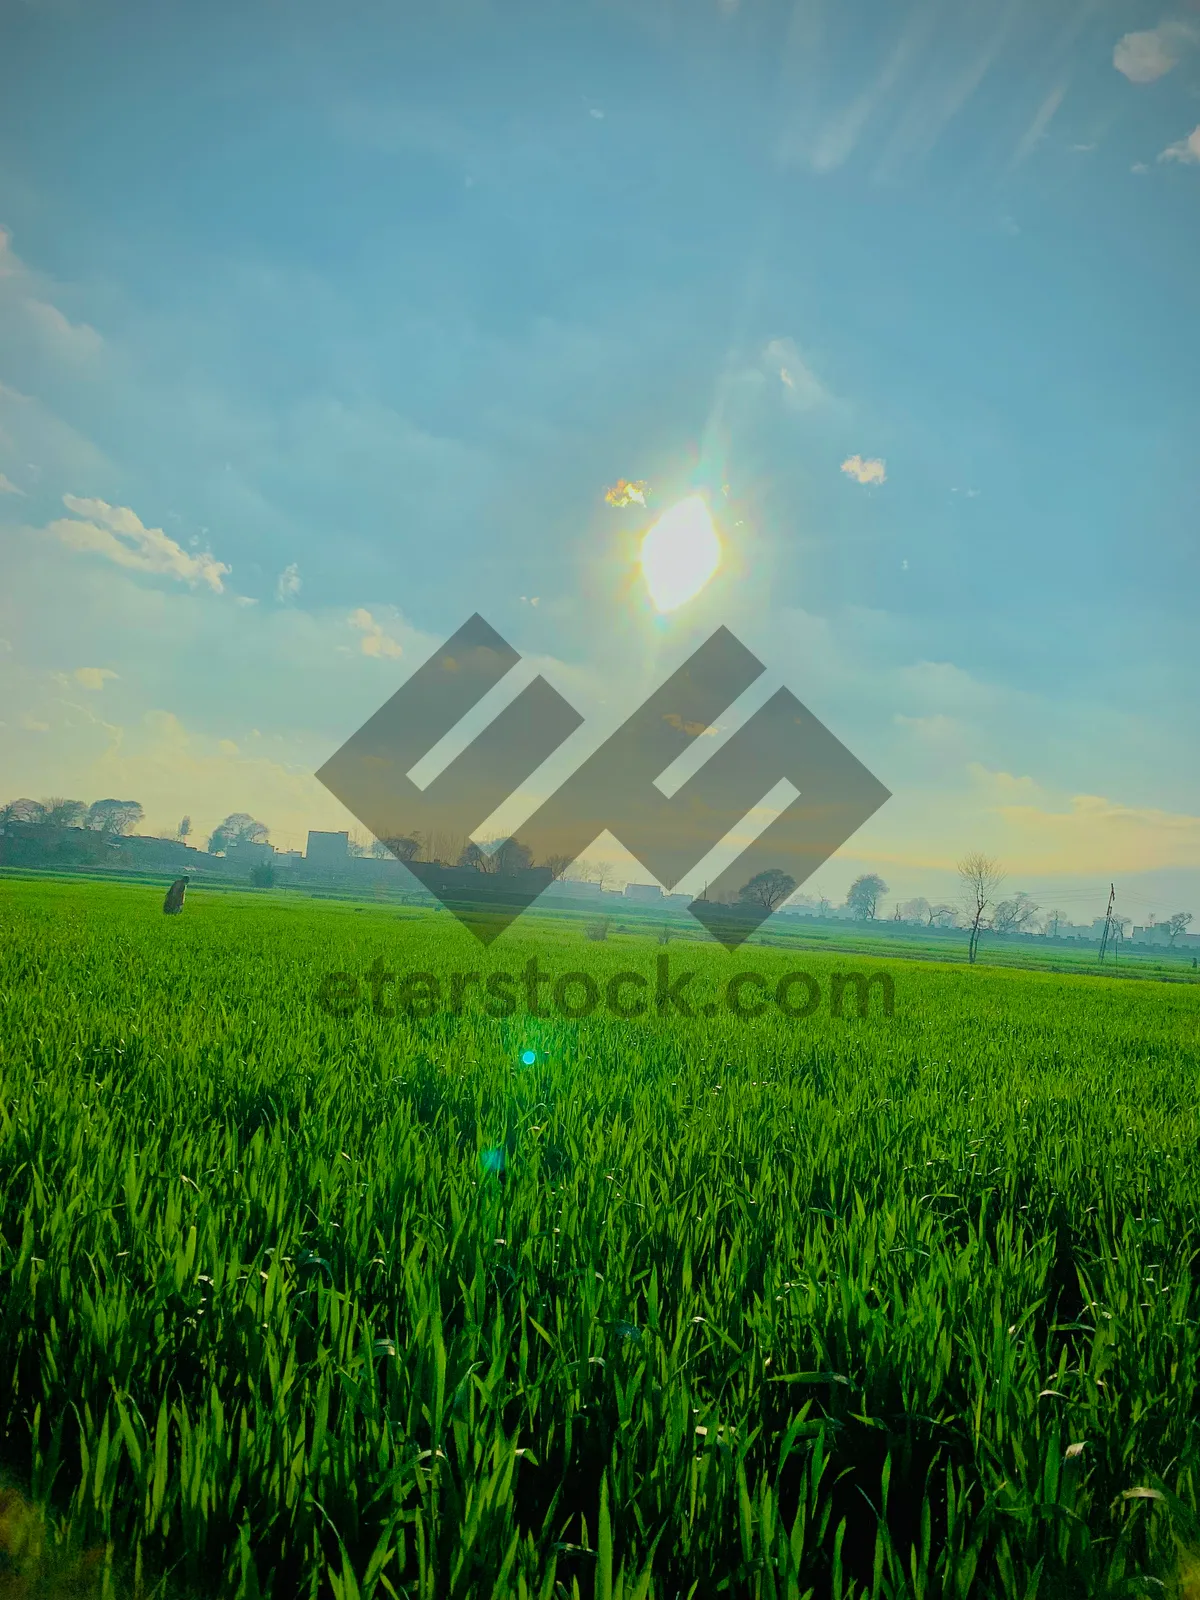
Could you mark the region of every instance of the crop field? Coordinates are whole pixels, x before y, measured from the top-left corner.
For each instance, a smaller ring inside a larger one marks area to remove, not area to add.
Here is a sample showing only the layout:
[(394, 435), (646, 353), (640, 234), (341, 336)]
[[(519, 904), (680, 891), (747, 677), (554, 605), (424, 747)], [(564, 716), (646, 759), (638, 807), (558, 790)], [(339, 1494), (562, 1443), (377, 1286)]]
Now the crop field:
[[(524, 921), (486, 950), (448, 917), (252, 893), (191, 894), (182, 917), (161, 916), (161, 889), (31, 880), (0, 881), (0, 1597), (63, 1594), (642, 1600), (709, 1596), (1049, 1600), (1065, 1597), (1200, 1594), (1199, 988), (1193, 985), (775, 948), (657, 945), (652, 934), (589, 942), (582, 924)], [(603, 994), (619, 973), (648, 979), (643, 1014), (572, 1016), (548, 1003), (489, 1008), (488, 976), (536, 960), (550, 975), (583, 974)], [(729, 972), (756, 974), (751, 999), (803, 967), (821, 998), (805, 1017), (771, 1004), (691, 1016), (654, 998), (665, 959), (701, 996), (719, 996)], [(880, 980), (834, 1015), (835, 973), (889, 976), (892, 1014)], [(429, 1003), (405, 1004), (393, 971), (437, 980)]]

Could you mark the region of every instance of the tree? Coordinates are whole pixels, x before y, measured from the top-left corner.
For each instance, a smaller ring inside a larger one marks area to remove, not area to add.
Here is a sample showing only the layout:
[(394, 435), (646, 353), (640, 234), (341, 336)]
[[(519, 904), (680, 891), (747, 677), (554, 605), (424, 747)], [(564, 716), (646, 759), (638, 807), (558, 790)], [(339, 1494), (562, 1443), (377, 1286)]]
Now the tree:
[(0, 811), (0, 826), (4, 826), (11, 822), (38, 823), (44, 820), (44, 809), (39, 802), (26, 798), (20, 798), (5, 805)]
[(494, 873), (505, 876), (510, 876), (526, 871), (531, 867), (533, 858), (531, 849), (513, 837), (506, 837), (495, 844), (490, 851), (491, 869)]
[(209, 838), (208, 851), (213, 854), (227, 853), (231, 846), (247, 843), (263, 844), (268, 841), (269, 829), (246, 813), (233, 813), (226, 817), (218, 826)]
[(1172, 915), (1166, 923), (1168, 934), (1169, 943), (1173, 946), (1176, 940), (1187, 928), (1193, 920), (1191, 912), (1179, 912)]
[(612, 869), (609, 863), (602, 861), (597, 862), (581, 859), (577, 859), (574, 864), (574, 871), (573, 875), (577, 881), (598, 884), (602, 890), (611, 877)]
[(794, 892), (797, 886), (795, 879), (778, 868), (770, 868), (755, 874), (739, 891), (738, 897), (742, 902), (760, 906), (771, 912)]
[(270, 860), (257, 863), (250, 870), (250, 880), (252, 885), (259, 888), (271, 888), (275, 882), (275, 870), (274, 865)]
[(550, 871), (552, 881), (561, 881), (572, 863), (572, 858), (565, 854), (552, 854), (543, 861), (543, 866)]
[(940, 903), (930, 907), (927, 923), (928, 927), (948, 928), (954, 926), (957, 918), (957, 912), (954, 906), (944, 903)]
[(88, 808), (84, 802), (57, 797), (46, 799), (42, 804), (43, 815), (42, 819), (47, 825), (61, 827), (82, 827)]
[(876, 919), (878, 900), (887, 892), (888, 886), (878, 874), (865, 874), (856, 879), (851, 885), (846, 898), (846, 903), (855, 918), (863, 921)]
[(931, 910), (930, 903), (923, 897), (917, 897), (904, 903), (900, 908), (901, 920), (907, 922), (928, 925), (929, 915)]
[(402, 862), (409, 862), (419, 858), (422, 847), (422, 842), (419, 836), (393, 836), (383, 841), (386, 851)]
[(1057, 909), (1052, 909), (1046, 913), (1043, 922), (1043, 932), (1049, 937), (1057, 937), (1060, 924), (1066, 921), (1066, 914)]
[(192, 831), (192, 820), (190, 815), (185, 815), (181, 820), (176, 831), (176, 838), (181, 842), (187, 839), (190, 835)]
[(1020, 891), (1012, 898), (998, 902), (994, 909), (991, 921), (992, 929), (1000, 934), (1027, 931), (1038, 909), (1037, 905), (1027, 893)]
[(144, 812), (140, 803), (130, 800), (105, 799), (94, 802), (88, 809), (85, 826), (108, 836), (119, 837), (128, 835), (144, 819)]
[(970, 934), (968, 954), (969, 963), (974, 964), (977, 952), (979, 931), (985, 914), (1005, 875), (996, 861), (980, 852), (973, 852), (964, 857), (957, 866), (962, 888), (963, 908), (970, 926)]
[(818, 896), (815, 905), (815, 912), (816, 916), (823, 919), (828, 918), (832, 910), (832, 904), (828, 897), (823, 894)]

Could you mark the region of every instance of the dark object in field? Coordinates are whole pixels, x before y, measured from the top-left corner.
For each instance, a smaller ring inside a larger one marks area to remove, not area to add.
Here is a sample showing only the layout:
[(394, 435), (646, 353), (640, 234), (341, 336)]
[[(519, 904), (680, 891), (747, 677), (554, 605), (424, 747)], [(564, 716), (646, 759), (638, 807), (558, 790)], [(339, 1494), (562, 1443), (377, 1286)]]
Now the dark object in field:
[(168, 890), (163, 903), (163, 913), (170, 915), (179, 914), (183, 908), (187, 884), (187, 878), (179, 878), (172, 883)]

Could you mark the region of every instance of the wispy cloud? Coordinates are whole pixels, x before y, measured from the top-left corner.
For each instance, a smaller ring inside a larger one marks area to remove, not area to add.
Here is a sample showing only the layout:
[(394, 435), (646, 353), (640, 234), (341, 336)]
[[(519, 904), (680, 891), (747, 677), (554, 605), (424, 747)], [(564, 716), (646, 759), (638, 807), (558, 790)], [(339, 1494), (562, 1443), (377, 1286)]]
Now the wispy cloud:
[(861, 484), (883, 484), (886, 480), (886, 471), (885, 462), (878, 458), (864, 459), (860, 454), (855, 454), (841, 463), (841, 471)]
[(1169, 146), (1159, 154), (1158, 160), (1162, 162), (1173, 161), (1189, 164), (1200, 164), (1200, 124), (1187, 137)]
[(762, 354), (762, 363), (768, 373), (777, 376), (783, 390), (785, 402), (794, 410), (810, 411), (829, 403), (831, 399), (829, 392), (804, 357), (793, 340), (789, 338), (775, 338), (766, 345)]
[(98, 554), (117, 565), (144, 573), (170, 577), (194, 586), (202, 581), (215, 592), (223, 591), (222, 577), (232, 569), (206, 552), (190, 554), (160, 528), (147, 528), (129, 507), (113, 507), (103, 500), (82, 498), (67, 494), (62, 501), (76, 517), (57, 519), (45, 529), (70, 549)]
[(1155, 81), (1173, 69), (1179, 63), (1186, 51), (1200, 39), (1200, 32), (1193, 23), (1180, 20), (1164, 20), (1153, 29), (1126, 33), (1114, 47), (1113, 66), (1133, 83), (1144, 84)]
[(18, 495), (24, 495), (24, 491), (14, 484), (11, 481), (4, 473), (0, 472), (0, 493), (6, 493)]
[(98, 692), (102, 690), (106, 681), (117, 678), (118, 674), (113, 669), (92, 667), (80, 667), (75, 670), (73, 675), (76, 682), (86, 690)]
[(363, 634), (360, 644), (361, 651), (365, 655), (375, 657), (397, 658), (403, 654), (401, 645), (384, 631), (383, 627), (366, 608), (359, 608), (352, 613), (348, 619), (349, 624)]
[(302, 586), (302, 581), (299, 574), (298, 564), (293, 562), (289, 564), (279, 576), (277, 581), (276, 590), (277, 598), (281, 601), (286, 601), (294, 598), (299, 592)]
[(1066, 93), (1066, 83), (1060, 83), (1050, 91), (1039, 106), (1030, 124), (1016, 147), (1012, 163), (1016, 165), (1026, 159), (1044, 138), (1050, 124), (1061, 105)]

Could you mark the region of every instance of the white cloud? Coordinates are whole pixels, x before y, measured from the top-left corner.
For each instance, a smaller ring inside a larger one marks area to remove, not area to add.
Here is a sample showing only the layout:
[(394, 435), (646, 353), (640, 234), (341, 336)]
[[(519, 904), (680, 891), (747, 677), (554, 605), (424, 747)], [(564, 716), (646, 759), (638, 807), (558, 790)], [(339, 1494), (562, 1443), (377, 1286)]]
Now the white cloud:
[(76, 682), (85, 689), (91, 691), (101, 691), (107, 680), (117, 678), (118, 674), (109, 668), (81, 667), (75, 670), (73, 675)]
[(19, 725), (27, 731), (46, 732), (50, 731), (50, 724), (37, 719), (31, 714), (27, 712), (20, 714)]
[(42, 338), (53, 346), (57, 353), (73, 359), (87, 359), (97, 354), (104, 344), (100, 334), (88, 324), (73, 324), (55, 305), (28, 296), (24, 303), (25, 314)]
[(0, 471), (0, 493), (8, 493), (18, 495), (23, 495), (24, 491), (11, 482), (5, 474)]
[(858, 453), (843, 461), (840, 471), (864, 485), (886, 483), (886, 471), (885, 462), (878, 458), (865, 459)]
[(349, 616), (348, 621), (351, 626), (361, 631), (363, 636), (359, 646), (364, 656), (396, 658), (402, 655), (402, 647), (398, 642), (385, 633), (382, 625), (376, 621), (370, 612), (364, 608), (359, 608)]
[(147, 528), (129, 507), (114, 507), (100, 499), (85, 499), (68, 494), (63, 496), (64, 505), (80, 520), (64, 518), (49, 524), (45, 531), (55, 536), (71, 550), (100, 554), (117, 565), (146, 573), (171, 577), (193, 586), (202, 581), (215, 592), (223, 592), (222, 576), (232, 570), (209, 553), (189, 554), (159, 528)]
[(1197, 41), (1198, 33), (1194, 25), (1184, 21), (1164, 20), (1155, 29), (1126, 33), (1114, 47), (1113, 66), (1135, 84), (1152, 83), (1173, 69), (1187, 50)]
[(1200, 164), (1200, 124), (1187, 137), (1166, 148), (1158, 157), (1159, 161), (1176, 161), (1187, 164)]
[(276, 588), (277, 598), (281, 601), (290, 600), (298, 594), (302, 586), (297, 564), (293, 562), (289, 564), (279, 576)]

